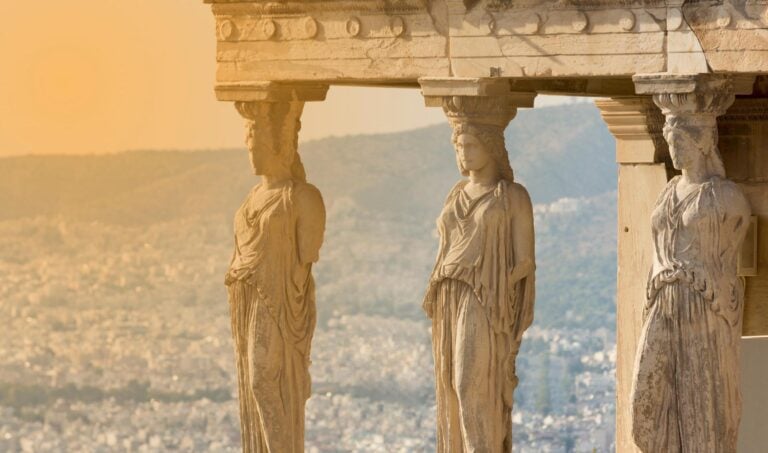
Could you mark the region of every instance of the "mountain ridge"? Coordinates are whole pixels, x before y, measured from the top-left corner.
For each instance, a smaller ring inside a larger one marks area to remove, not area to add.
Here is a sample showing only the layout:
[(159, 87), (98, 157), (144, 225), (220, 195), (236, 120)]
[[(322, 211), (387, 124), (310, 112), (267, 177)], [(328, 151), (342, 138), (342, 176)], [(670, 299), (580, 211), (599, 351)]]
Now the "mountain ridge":
[[(12, 156), (0, 159), (0, 220), (39, 215), (56, 215), (83, 220), (97, 220), (122, 224), (140, 224), (199, 214), (231, 215), (247, 191), (258, 180), (250, 172), (247, 154), (244, 150), (227, 149), (208, 151), (134, 151), (102, 155), (82, 155)], [(405, 209), (436, 211), (450, 187), (460, 178), (450, 142), (450, 129), (447, 123), (399, 133), (332, 137), (301, 143), (300, 150), (310, 181), (319, 187), (328, 203), (351, 192), (362, 205), (393, 213), (404, 208), (403, 199), (412, 204)], [(549, 203), (563, 197), (594, 196), (614, 189), (616, 170), (612, 150), (612, 139), (594, 106), (587, 103), (522, 111), (506, 130), (507, 148), (518, 179), (527, 187), (535, 203)], [(548, 134), (535, 133), (546, 129)]]

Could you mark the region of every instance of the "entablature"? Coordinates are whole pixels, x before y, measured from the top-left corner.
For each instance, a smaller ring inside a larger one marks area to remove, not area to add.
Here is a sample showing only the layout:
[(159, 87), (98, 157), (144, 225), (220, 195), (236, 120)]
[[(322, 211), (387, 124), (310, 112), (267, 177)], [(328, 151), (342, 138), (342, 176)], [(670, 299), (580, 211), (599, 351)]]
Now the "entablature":
[[(600, 95), (626, 95), (624, 87), (631, 87), (631, 76), (642, 72), (768, 74), (768, 0), (703, 1), (621, 0), (562, 0), (558, 1), (510, 0), (318, 0), (278, 2), (256, 1), (204, 0), (211, 5), (216, 18), (217, 50), (217, 83), (223, 89), (266, 80), (284, 82), (314, 82), (332, 84), (418, 86), (417, 80), (427, 77), (508, 78), (524, 84), (526, 80), (565, 80), (574, 85), (593, 79), (600, 80)], [(604, 93), (612, 83), (619, 91)]]

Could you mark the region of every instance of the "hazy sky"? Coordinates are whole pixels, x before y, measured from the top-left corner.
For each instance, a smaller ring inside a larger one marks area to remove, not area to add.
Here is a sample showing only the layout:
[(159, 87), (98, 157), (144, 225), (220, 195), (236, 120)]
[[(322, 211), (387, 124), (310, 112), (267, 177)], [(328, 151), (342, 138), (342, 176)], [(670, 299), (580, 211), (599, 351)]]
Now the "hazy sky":
[[(43, 0), (43, 1), (0, 1), (0, 155), (36, 153), (96, 153), (138, 149), (198, 149), (242, 146), (244, 133), (241, 120), (230, 104), (217, 102), (214, 97), (215, 47), (214, 21), (209, 7), (200, 0)], [(303, 118), (302, 141), (330, 135), (393, 131), (415, 128), (443, 121), (440, 109), (425, 109), (418, 90), (355, 88), (332, 88), (326, 102), (308, 104)]]

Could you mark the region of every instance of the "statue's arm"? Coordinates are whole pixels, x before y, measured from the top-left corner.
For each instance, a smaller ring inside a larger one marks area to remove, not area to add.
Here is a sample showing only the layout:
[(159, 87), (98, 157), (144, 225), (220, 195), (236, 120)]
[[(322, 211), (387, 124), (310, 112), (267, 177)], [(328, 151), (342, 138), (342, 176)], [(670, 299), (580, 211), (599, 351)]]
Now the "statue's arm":
[(513, 185), (512, 214), (512, 244), (515, 262), (511, 277), (512, 281), (517, 281), (531, 274), (535, 269), (535, 252), (534, 221), (532, 204), (527, 190), (519, 184)]
[(734, 263), (749, 225), (751, 210), (749, 203), (741, 189), (734, 183), (730, 183), (724, 186), (722, 197), (718, 201), (719, 206), (717, 211), (722, 212), (720, 236), (720, 243), (724, 245), (725, 250), (720, 251), (721, 255), (721, 261), (725, 266)]
[(310, 264), (318, 261), (319, 257), (319, 252), (323, 242), (325, 229), (326, 215), (325, 208), (322, 197), (318, 189), (308, 184), (301, 192), (297, 200), (298, 215), (296, 229), (297, 227), (298, 249), (299, 259), (302, 264)]
[(513, 323), (513, 335), (514, 343), (519, 346), (523, 333), (532, 324), (534, 313), (535, 285), (535, 249), (533, 217), (533, 210), (531, 201), (527, 191), (523, 186), (516, 184), (512, 188), (514, 189), (511, 208), (512, 218), (512, 244), (515, 264), (511, 272), (509, 281), (514, 299), (515, 313), (515, 319)]

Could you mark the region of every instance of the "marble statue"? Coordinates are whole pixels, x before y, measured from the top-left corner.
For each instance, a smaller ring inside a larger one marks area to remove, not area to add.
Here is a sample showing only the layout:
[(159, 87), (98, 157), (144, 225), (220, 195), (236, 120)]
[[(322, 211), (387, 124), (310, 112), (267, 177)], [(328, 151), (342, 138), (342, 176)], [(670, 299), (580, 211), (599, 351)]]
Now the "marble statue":
[(466, 179), (459, 182), (450, 192), (437, 222), (440, 239), (439, 251), (422, 307), (432, 321), (432, 337), (435, 366), (437, 409), (437, 451), (442, 453), (481, 452), (511, 452), (511, 412), (516, 384), (515, 361), (524, 331), (532, 323), (534, 296), (534, 239), (532, 205), (526, 189), (514, 181), (504, 141), (504, 129), (516, 112), (498, 98), (470, 97), (446, 97), (444, 109), (451, 123), (458, 167)]
[(741, 409), (739, 362), (744, 287), (737, 275), (737, 255), (749, 223), (750, 207), (740, 187), (727, 179), (717, 146), (718, 138), (716, 117), (724, 112), (734, 99), (726, 81), (714, 81), (705, 91), (685, 94), (657, 94), (653, 98), (666, 117), (663, 133), (668, 144), (673, 164), (682, 174), (673, 178), (658, 199), (651, 220), (654, 244), (653, 264), (649, 280), (643, 327), (637, 352), (631, 400), (633, 438), (644, 453), (669, 452), (735, 452)]
[(311, 342), (316, 322), (315, 291), (311, 268), (318, 258), (325, 227), (325, 208), (319, 191), (308, 183), (297, 150), (297, 140), (303, 102), (256, 102), (238, 103), (237, 108), (248, 120), (247, 146), (254, 173), (261, 176), (261, 182), (252, 189), (237, 212), (234, 221), (235, 249), (226, 278), (230, 306), (238, 375), (242, 441), (243, 451), (249, 453), (296, 453), (304, 450), (304, 412), (311, 385), (309, 371)]

